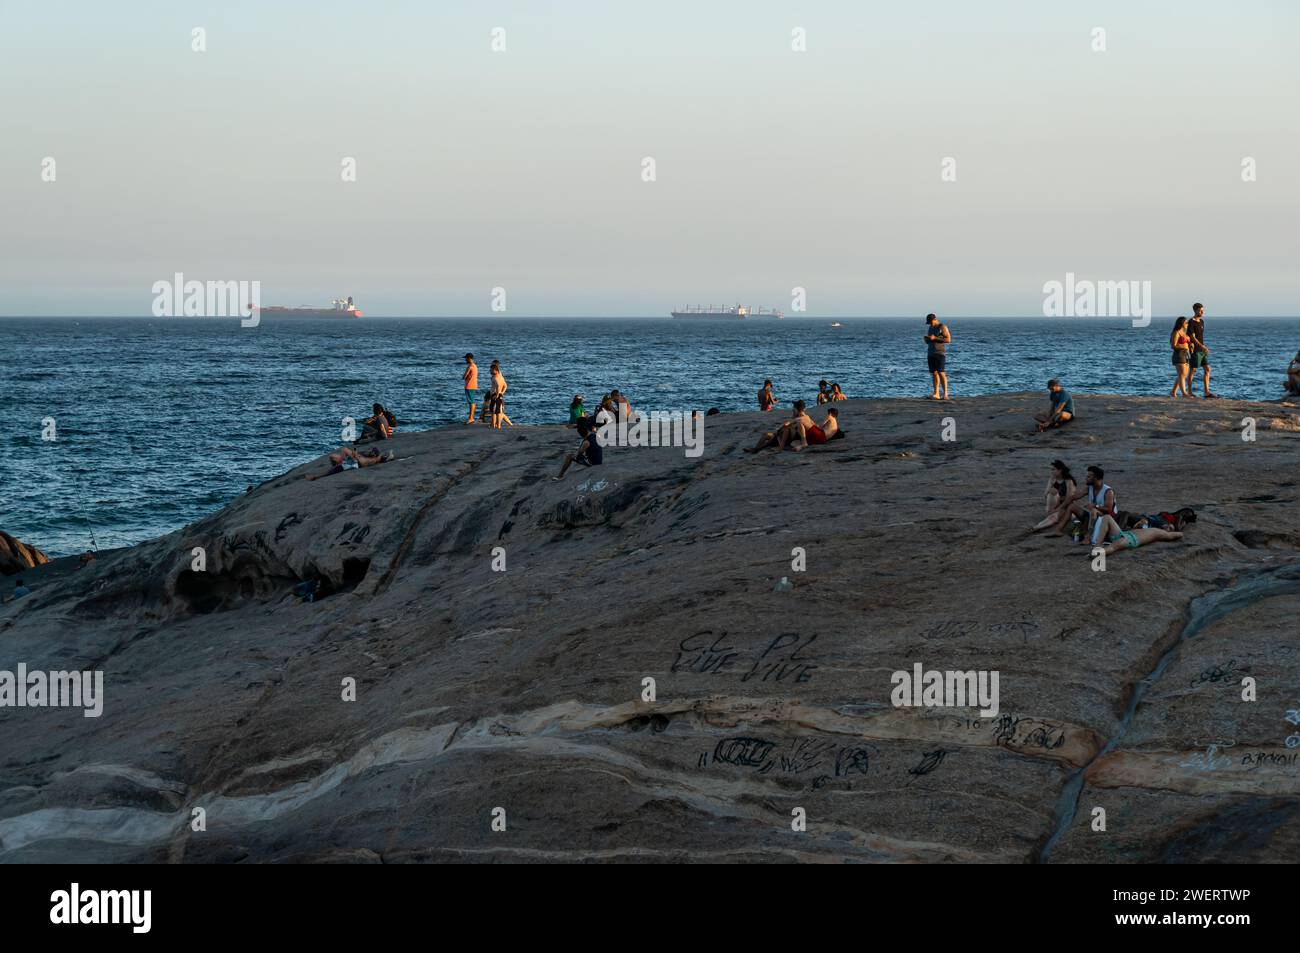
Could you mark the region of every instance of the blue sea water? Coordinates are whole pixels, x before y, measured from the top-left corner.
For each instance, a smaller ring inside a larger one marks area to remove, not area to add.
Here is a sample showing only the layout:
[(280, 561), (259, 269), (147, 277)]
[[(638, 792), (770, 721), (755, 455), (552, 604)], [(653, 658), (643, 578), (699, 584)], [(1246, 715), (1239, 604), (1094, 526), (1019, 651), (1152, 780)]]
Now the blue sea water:
[[(513, 318), (484, 319), (266, 319), (256, 328), (241, 328), (237, 319), (173, 318), (0, 318), (0, 378), (11, 423), (0, 436), (0, 528), (54, 555), (129, 544), (171, 531), (222, 506), (246, 488), (340, 445), (341, 418), (364, 419), (375, 400), (392, 409), (404, 429), (425, 429), (462, 421), (466, 411), (460, 377), (466, 350), (475, 353), (485, 387), (489, 361), (499, 358), (510, 387), (506, 410), (516, 424), (560, 422), (576, 391), (593, 403), (615, 386), (640, 410), (752, 409), (762, 379), (770, 376), (780, 399), (814, 398), (820, 377), (838, 381), (850, 397), (921, 396), (929, 389), (921, 318), (893, 319), (811, 319), (727, 321)], [(949, 320), (954, 340), (948, 356), (953, 396), (1043, 389), (1047, 378), (1057, 376), (1075, 393), (1163, 394), (1172, 384), (1167, 318), (1138, 329), (1127, 319), (981, 319)], [(1213, 388), (1226, 397), (1269, 400), (1279, 397), (1285, 367), (1300, 346), (1300, 318), (1211, 318), (1205, 336), (1213, 355)], [(58, 440), (42, 441), (42, 419), (54, 417)]]

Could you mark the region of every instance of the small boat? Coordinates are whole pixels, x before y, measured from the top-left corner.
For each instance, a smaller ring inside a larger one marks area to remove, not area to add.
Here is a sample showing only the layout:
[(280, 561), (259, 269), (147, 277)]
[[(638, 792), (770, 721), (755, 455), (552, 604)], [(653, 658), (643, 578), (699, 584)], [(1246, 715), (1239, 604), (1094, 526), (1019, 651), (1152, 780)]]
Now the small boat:
[(839, 328), (843, 327), (843, 324), (839, 322), (834, 322), (829, 326), (832, 328)]

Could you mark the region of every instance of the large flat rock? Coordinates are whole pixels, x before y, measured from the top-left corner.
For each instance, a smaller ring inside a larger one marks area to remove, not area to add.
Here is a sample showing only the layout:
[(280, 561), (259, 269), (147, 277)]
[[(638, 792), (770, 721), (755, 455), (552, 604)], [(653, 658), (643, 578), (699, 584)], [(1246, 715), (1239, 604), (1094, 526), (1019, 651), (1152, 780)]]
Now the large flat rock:
[[(395, 462), (307, 483), (319, 460), (272, 480), (198, 524), (74, 569), (54, 563), (28, 572), (33, 595), (0, 609), (0, 669), (102, 669), (107, 693), (102, 718), (50, 707), (0, 710), (0, 860), (236, 861), (337, 860), (1294, 861), (1300, 842), (1300, 765), (1286, 713), (1300, 707), (1300, 520), (1300, 421), (1283, 403), (1077, 396), (1081, 420), (1062, 432), (1031, 437), (1027, 423), (1044, 398), (1020, 394), (956, 400), (856, 400), (839, 405), (847, 439), (806, 453), (743, 454), (772, 414), (707, 417), (703, 457), (670, 448), (607, 449), (605, 466), (550, 480), (575, 435), (562, 427), (456, 428), (397, 436)], [(1097, 573), (1080, 545), (1025, 533), (1040, 514), (1049, 461), (1060, 455), (1076, 472), (1100, 463), (1125, 510), (1195, 508), (1200, 516), (1183, 541), (1117, 554)], [(997, 670), (1001, 711), (893, 707), (891, 673), (917, 665), (939, 670)], [(301, 578), (324, 578), (334, 594), (305, 604), (291, 590)], [(1257, 700), (1242, 701), (1242, 677), (1256, 679)], [(193, 547), (206, 549), (206, 571), (191, 571)], [(1255, 418), (1257, 440), (1242, 441), (1242, 418)], [(357, 679), (357, 701), (342, 700), (343, 679)], [(806, 811), (807, 831), (791, 831), (793, 809)], [(1093, 831), (1093, 808), (1106, 809), (1106, 831)], [(806, 551), (806, 572), (791, 569), (794, 548)], [(495, 807), (505, 808), (507, 830), (492, 831)], [(493, 571), (493, 548), (504, 548), (506, 571)], [(956, 423), (956, 441), (941, 439), (945, 417)], [(656, 701), (642, 700), (645, 678), (655, 679)], [(201, 806), (207, 830), (190, 828)]]

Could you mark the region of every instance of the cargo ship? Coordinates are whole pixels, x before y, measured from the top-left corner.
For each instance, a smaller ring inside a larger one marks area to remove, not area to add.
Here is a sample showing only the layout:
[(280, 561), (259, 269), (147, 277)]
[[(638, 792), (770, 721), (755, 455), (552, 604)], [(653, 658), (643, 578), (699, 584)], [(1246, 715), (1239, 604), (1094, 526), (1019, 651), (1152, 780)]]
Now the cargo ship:
[(260, 314), (264, 316), (285, 317), (317, 317), (340, 318), (360, 318), (363, 313), (353, 305), (353, 298), (350, 296), (345, 299), (333, 299), (329, 308), (268, 306), (261, 309)]
[(693, 306), (670, 312), (673, 318), (739, 319), (754, 318), (771, 318), (780, 319), (784, 317), (784, 313), (776, 309), (754, 308), (738, 304), (730, 307), (700, 306)]

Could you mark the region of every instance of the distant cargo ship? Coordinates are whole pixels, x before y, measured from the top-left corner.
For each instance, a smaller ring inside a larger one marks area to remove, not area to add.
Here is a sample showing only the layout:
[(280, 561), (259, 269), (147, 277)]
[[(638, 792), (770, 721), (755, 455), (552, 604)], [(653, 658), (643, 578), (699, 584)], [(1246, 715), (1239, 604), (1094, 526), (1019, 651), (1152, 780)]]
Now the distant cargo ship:
[(741, 305), (736, 305), (729, 307), (716, 307), (711, 305), (707, 307), (701, 306), (694, 306), (671, 312), (672, 318), (730, 318), (734, 319), (757, 318), (771, 318), (780, 319), (784, 317), (783, 312), (773, 309), (757, 308)]
[(350, 296), (345, 299), (333, 299), (330, 307), (326, 308), (299, 307), (291, 308), (279, 306), (270, 306), (262, 308), (260, 314), (278, 317), (318, 317), (341, 318), (360, 318), (363, 313), (353, 305), (353, 298)]

